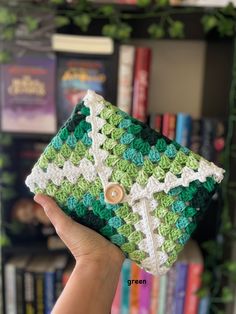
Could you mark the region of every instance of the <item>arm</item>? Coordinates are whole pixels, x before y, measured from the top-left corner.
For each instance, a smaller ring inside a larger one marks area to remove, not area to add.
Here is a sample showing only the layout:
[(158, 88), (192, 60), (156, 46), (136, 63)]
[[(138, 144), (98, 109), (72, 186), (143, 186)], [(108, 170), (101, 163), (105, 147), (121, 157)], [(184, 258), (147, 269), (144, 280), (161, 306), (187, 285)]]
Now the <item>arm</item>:
[(75, 258), (76, 264), (71, 276), (61, 295), (55, 305), (52, 314), (104, 314), (109, 314), (115, 293), (119, 278), (121, 267), (124, 260), (124, 256), (118, 248), (94, 231), (77, 223), (64, 214), (52, 199), (46, 196), (40, 195), (35, 195), (35, 201), (42, 205), (45, 211), (62, 240), (67, 246)]

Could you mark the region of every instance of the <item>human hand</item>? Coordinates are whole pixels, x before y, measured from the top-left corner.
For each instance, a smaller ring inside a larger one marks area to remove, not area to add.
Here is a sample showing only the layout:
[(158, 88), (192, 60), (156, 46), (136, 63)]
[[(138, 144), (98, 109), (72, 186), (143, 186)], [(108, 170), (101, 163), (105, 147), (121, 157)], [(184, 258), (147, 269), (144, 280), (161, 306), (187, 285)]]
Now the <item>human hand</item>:
[(109, 262), (117, 266), (121, 266), (125, 258), (121, 250), (102, 236), (93, 230), (74, 221), (61, 210), (53, 199), (45, 195), (37, 194), (34, 198), (35, 201), (43, 207), (46, 214), (55, 228), (58, 235), (68, 248), (74, 257), (76, 262), (80, 261), (92, 262), (105, 263)]

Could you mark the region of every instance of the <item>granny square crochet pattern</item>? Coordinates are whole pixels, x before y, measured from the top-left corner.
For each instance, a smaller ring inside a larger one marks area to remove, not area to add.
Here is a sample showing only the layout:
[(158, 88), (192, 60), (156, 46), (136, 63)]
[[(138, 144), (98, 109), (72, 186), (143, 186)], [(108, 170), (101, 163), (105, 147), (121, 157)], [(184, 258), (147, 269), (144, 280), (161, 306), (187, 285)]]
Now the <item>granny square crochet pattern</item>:
[(58, 205), (70, 216), (77, 221), (95, 230), (115, 244), (131, 259), (147, 271), (153, 274), (165, 274), (176, 260), (179, 253), (195, 229), (200, 215), (206, 207), (217, 186), (223, 178), (224, 170), (175, 142), (165, 137), (117, 108), (92, 91), (88, 91), (85, 97), (75, 108), (71, 116), (52, 140), (31, 171), (25, 182), (32, 192), (46, 194), (54, 198)]

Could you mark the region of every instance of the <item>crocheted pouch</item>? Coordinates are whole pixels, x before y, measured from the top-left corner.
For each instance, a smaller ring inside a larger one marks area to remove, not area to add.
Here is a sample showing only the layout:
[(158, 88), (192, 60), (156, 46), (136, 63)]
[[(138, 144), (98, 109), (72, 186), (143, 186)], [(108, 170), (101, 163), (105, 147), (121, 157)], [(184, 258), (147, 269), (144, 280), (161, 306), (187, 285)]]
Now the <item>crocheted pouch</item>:
[(198, 219), (215, 191), (217, 185), (223, 178), (224, 170), (171, 140), (123, 112), (92, 91), (88, 91), (87, 95), (75, 108), (71, 116), (52, 140), (31, 171), (25, 182), (32, 192), (46, 194), (54, 198), (58, 205), (70, 216), (77, 221), (95, 230), (115, 244), (131, 259), (147, 271), (153, 274), (164, 274), (176, 260), (179, 253), (196, 227)]

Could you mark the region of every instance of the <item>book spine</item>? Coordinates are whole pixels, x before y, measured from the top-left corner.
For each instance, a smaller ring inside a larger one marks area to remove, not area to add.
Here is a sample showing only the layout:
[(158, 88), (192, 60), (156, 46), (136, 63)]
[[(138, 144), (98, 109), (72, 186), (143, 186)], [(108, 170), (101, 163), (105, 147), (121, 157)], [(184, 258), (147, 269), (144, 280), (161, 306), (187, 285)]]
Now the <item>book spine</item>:
[(168, 113), (164, 113), (163, 116), (162, 127), (162, 131), (163, 135), (173, 140), (175, 137), (176, 120), (176, 116), (173, 114)]
[(151, 314), (155, 314), (157, 313), (158, 305), (158, 298), (159, 290), (160, 278), (156, 276), (153, 276), (152, 281), (151, 299), (150, 312)]
[(186, 289), (186, 295), (184, 309), (184, 314), (198, 314), (199, 298), (196, 294), (197, 290), (200, 288), (201, 284), (201, 275), (203, 271), (203, 264), (190, 263), (189, 265)]
[(201, 143), (202, 142), (201, 135), (201, 120), (199, 119), (193, 119), (192, 124), (191, 140), (190, 149), (194, 152), (198, 154), (200, 153)]
[(35, 293), (35, 298), (36, 314), (44, 314), (44, 274), (42, 273), (35, 273), (34, 275)]
[(111, 311), (111, 314), (120, 314), (120, 309), (121, 293), (121, 278), (120, 276), (116, 291), (115, 296), (113, 300)]
[[(130, 314), (139, 314), (139, 292), (140, 288), (139, 284), (132, 284), (130, 291)], [(131, 280), (139, 280), (140, 278), (141, 269), (138, 267), (136, 263), (132, 263), (131, 270)]]
[(55, 274), (55, 298), (54, 302), (58, 299), (63, 289), (62, 279), (63, 277), (63, 269), (58, 269), (60, 268), (56, 269)]
[(142, 285), (140, 286), (139, 293), (140, 307), (139, 314), (149, 314), (151, 297), (152, 281), (152, 275), (146, 272), (146, 271), (142, 269), (140, 272), (140, 278), (142, 281)]
[(200, 301), (199, 305), (198, 314), (208, 314), (209, 312), (210, 300), (210, 296), (205, 296), (207, 297), (202, 298)]
[(133, 103), (132, 112), (133, 117), (146, 123), (147, 117), (148, 94), (148, 87), (150, 71), (151, 53), (151, 49), (146, 47), (137, 47), (136, 50), (135, 62), (134, 81)]
[(205, 158), (210, 161), (213, 161), (214, 159), (215, 153), (214, 144), (213, 146), (214, 130), (214, 122), (212, 119), (204, 118), (202, 120), (202, 146), (200, 152), (201, 155)]
[(167, 275), (162, 275), (160, 278), (160, 284), (159, 295), (159, 299), (158, 312), (156, 313), (161, 314), (165, 314), (166, 312), (166, 305), (167, 287)]
[(121, 298), (121, 313), (124, 314), (129, 314), (130, 302), (130, 287), (128, 284), (128, 280), (130, 280), (131, 267), (131, 263), (130, 260), (126, 259), (123, 264), (121, 276), (122, 276)]
[(182, 314), (184, 310), (184, 305), (186, 288), (187, 278), (188, 269), (188, 265), (187, 263), (179, 262), (176, 265), (176, 271), (177, 275), (176, 280), (176, 284), (174, 300), (174, 309), (173, 313), (176, 314)]
[(166, 300), (166, 313), (172, 313), (174, 299), (174, 295), (176, 279), (176, 266), (175, 266), (171, 268), (168, 273), (167, 293)]
[(191, 117), (188, 115), (182, 113), (178, 113), (177, 115), (176, 132), (176, 136), (175, 138), (178, 143), (183, 146), (188, 146), (190, 145), (191, 127)]
[(55, 286), (55, 280), (54, 273), (52, 272), (46, 272), (45, 275), (44, 295), (44, 300), (45, 308), (44, 313), (46, 314), (50, 314), (54, 305), (55, 301), (55, 293), (56, 295)]
[(118, 80), (117, 103), (118, 108), (129, 114), (131, 113), (132, 103), (132, 97), (133, 75), (134, 69), (135, 51), (135, 47), (130, 45), (121, 45), (119, 53), (119, 57)]
[(16, 284), (17, 298), (16, 296), (17, 302), (17, 314), (24, 314), (24, 270), (19, 268), (17, 269), (16, 270)]
[(16, 303), (17, 303), (16, 298), (16, 277), (15, 266), (10, 264), (6, 264), (4, 273), (5, 279), (5, 298), (6, 314), (14, 314), (17, 312)]
[(34, 286), (34, 282), (33, 273), (31, 272), (26, 271), (24, 277), (24, 281), (25, 289), (24, 287), (25, 293), (25, 313), (28, 314), (35, 314), (34, 297), (35, 295), (34, 290), (35, 290)]
[(163, 135), (167, 137), (169, 136), (169, 120), (170, 114), (168, 113), (164, 113), (163, 116), (162, 131)]

